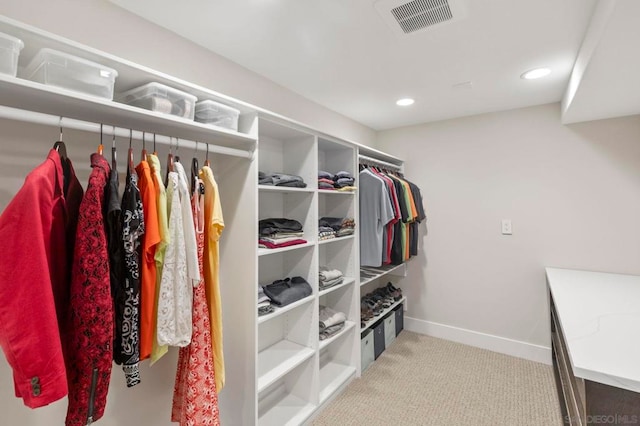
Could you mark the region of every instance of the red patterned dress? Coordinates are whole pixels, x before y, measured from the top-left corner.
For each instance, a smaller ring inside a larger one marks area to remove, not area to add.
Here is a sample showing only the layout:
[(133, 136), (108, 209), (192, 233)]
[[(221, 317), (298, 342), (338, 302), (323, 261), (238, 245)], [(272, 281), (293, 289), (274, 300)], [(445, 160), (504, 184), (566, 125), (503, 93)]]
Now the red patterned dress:
[(180, 348), (172, 408), (171, 421), (176, 422), (183, 426), (201, 426), (220, 425), (219, 416), (218, 401), (212, 357), (209, 315), (204, 283), (203, 263), (204, 243), (204, 196), (199, 190), (202, 186), (202, 181), (197, 178), (195, 186), (196, 190), (192, 196), (192, 206), (198, 253), (198, 258), (201, 281), (194, 287), (193, 298), (193, 329), (191, 342), (188, 346)]

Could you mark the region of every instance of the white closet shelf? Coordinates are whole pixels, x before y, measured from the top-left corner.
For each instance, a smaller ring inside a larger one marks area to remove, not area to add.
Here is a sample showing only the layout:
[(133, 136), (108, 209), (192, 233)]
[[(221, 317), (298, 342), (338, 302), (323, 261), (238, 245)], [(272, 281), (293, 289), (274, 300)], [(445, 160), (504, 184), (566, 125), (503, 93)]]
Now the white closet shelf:
[(343, 281), (342, 283), (328, 288), (320, 291), (319, 293), (319, 297), (321, 297), (334, 291), (347, 286), (351, 285), (355, 282), (355, 278), (349, 277), (344, 277)]
[(312, 188), (300, 188), (280, 186), (264, 185), (258, 185), (259, 190), (263, 192), (286, 193), (308, 193), (312, 194), (316, 191)]
[(264, 248), (258, 248), (258, 256), (262, 256), (279, 253), (315, 246), (315, 242), (311, 241), (306, 243), (290, 246), (279, 248), (272, 249)]
[(327, 363), (320, 368), (320, 404), (325, 401), (344, 384), (351, 378), (356, 376), (356, 367), (342, 364), (333, 361)]
[(0, 92), (2, 100), (2, 104), (10, 107), (51, 114), (82, 120), (103, 122), (106, 126), (116, 126), (126, 128), (134, 127), (137, 131), (148, 129), (156, 133), (181, 138), (213, 143), (223, 146), (245, 149), (253, 147), (257, 138), (245, 134), (218, 127), (214, 127), (179, 117), (155, 112), (116, 102), (26, 80), (0, 74)]
[(260, 392), (269, 386), (299, 365), (314, 355), (315, 350), (287, 340), (283, 340), (259, 352), (258, 357), (258, 392)]
[(316, 406), (292, 394), (286, 394), (280, 401), (259, 417), (258, 422), (259, 426), (296, 426), (302, 424), (313, 412), (316, 408)]
[(39, 49), (45, 47), (54, 49), (114, 68), (119, 73), (116, 82), (116, 93), (120, 93), (150, 82), (157, 82), (194, 95), (200, 100), (211, 99), (236, 108), (243, 114), (260, 112), (267, 113), (267, 111), (245, 102), (188, 81), (167, 74), (77, 42), (9, 18), (5, 16), (0, 16), (0, 31), (10, 34), (21, 39), (26, 47), (20, 52), (20, 64), (27, 64)]
[(318, 189), (318, 193), (323, 194), (342, 195), (354, 195), (357, 193), (356, 190), (348, 191), (327, 190), (325, 189)]
[(272, 313), (262, 316), (258, 316), (258, 325), (269, 320), (275, 318), (288, 312), (298, 307), (306, 304), (314, 300), (314, 296), (311, 295), (307, 297), (292, 303), (283, 307), (276, 307), (274, 304), (274, 310)]
[(384, 309), (380, 315), (376, 316), (370, 320), (366, 322), (364, 327), (361, 327), (361, 332), (363, 332), (370, 328), (371, 326), (379, 320), (383, 318), (390, 312), (399, 305), (405, 302), (406, 302), (406, 297), (403, 296), (402, 299), (399, 300), (395, 302), (388, 308)]
[(337, 340), (342, 336), (349, 332), (355, 325), (355, 323), (350, 321), (346, 321), (344, 326), (342, 330), (333, 336), (328, 339), (319, 341), (319, 349), (321, 350), (325, 348)]
[(339, 237), (322, 240), (318, 240), (318, 244), (328, 244), (343, 241), (354, 239), (355, 235), (351, 234), (353, 235), (350, 235)]
[(360, 286), (363, 286), (380, 278), (386, 275), (392, 275), (393, 272), (397, 271), (402, 268), (405, 267), (406, 263), (403, 264), (380, 268), (367, 267), (367, 272), (371, 271), (375, 271), (378, 273), (374, 276), (360, 281)]

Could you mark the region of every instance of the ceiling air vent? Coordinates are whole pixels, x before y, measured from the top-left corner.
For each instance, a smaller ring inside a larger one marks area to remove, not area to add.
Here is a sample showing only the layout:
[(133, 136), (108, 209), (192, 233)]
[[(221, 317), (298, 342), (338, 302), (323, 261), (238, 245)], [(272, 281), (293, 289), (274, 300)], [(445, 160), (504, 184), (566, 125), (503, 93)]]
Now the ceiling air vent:
[(448, 23), (461, 19), (467, 13), (461, 4), (461, 0), (415, 0), (407, 2), (406, 0), (380, 0), (374, 4), (376, 8), (383, 19), (394, 32), (399, 35), (406, 35), (411, 34), (428, 29), (439, 24)]
[(395, 18), (405, 34), (411, 33), (415, 31), (447, 21), (451, 20), (453, 16), (447, 0), (414, 0), (392, 9), (391, 12)]

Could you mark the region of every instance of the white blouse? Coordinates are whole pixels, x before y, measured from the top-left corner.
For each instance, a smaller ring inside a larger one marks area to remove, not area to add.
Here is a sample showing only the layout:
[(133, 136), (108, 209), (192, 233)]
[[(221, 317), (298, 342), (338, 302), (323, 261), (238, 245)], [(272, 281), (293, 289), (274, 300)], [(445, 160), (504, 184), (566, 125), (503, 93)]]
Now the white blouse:
[(169, 216), (169, 244), (167, 245), (162, 273), (158, 303), (157, 338), (159, 344), (183, 347), (190, 343), (192, 334), (192, 321), (193, 287), (198, 283), (200, 278), (198, 266), (197, 248), (188, 188), (184, 168), (178, 163), (174, 163), (174, 172), (169, 172), (167, 190), (167, 200)]

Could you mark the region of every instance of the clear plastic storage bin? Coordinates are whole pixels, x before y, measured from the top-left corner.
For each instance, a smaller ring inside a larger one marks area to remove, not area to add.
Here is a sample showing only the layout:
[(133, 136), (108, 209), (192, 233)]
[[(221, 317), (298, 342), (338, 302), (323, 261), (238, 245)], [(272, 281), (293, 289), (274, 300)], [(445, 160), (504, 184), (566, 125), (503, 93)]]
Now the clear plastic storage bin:
[(0, 73), (10, 75), (15, 77), (17, 72), (18, 60), (19, 55), (24, 46), (24, 44), (22, 40), (0, 32)]
[(157, 112), (174, 115), (192, 120), (194, 119), (196, 96), (167, 86), (159, 83), (152, 82), (128, 91), (120, 95), (119, 100), (124, 103)]
[(89, 95), (111, 100), (113, 99), (115, 78), (119, 75), (116, 70), (88, 60), (62, 52), (47, 48), (43, 48), (35, 56), (25, 70), (26, 78), (40, 83), (70, 90)]
[(195, 113), (195, 120), (207, 124), (215, 125), (237, 131), (238, 127), (238, 119), (240, 111), (229, 106), (210, 100), (204, 100), (196, 104)]

